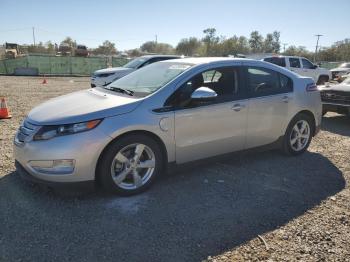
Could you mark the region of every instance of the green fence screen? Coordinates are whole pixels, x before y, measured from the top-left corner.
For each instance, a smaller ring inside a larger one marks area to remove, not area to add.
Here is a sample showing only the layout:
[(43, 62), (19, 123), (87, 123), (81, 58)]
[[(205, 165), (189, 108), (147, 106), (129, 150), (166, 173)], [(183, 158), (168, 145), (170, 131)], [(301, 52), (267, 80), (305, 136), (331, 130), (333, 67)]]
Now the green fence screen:
[(96, 70), (109, 67), (111, 66), (116, 67), (124, 65), (128, 60), (124, 58), (108, 57), (69, 57), (47, 56), (28, 55), (28, 56), (18, 58), (14, 59), (10, 59), (0, 60), (0, 74), (14, 74), (16, 68), (36, 68), (40, 74), (53, 75), (90, 75)]

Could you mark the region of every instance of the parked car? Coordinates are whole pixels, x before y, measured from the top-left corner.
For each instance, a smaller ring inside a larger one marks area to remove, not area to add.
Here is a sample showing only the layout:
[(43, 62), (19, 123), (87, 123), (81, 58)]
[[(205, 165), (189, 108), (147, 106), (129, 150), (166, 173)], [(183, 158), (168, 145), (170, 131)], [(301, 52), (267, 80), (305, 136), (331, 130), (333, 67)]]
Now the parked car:
[(307, 59), (303, 57), (291, 56), (271, 56), (263, 59), (263, 61), (269, 62), (288, 69), (302, 76), (305, 76), (313, 78), (315, 82), (319, 85), (323, 85), (325, 82), (329, 81), (332, 77), (331, 73), (328, 69), (321, 68), (317, 65), (313, 64), (312, 62)]
[(75, 50), (75, 56), (87, 57), (89, 54), (87, 47), (84, 45), (77, 45), (76, 49)]
[(58, 51), (56, 55), (59, 56), (70, 56), (72, 52), (72, 47), (67, 43), (61, 43), (59, 46)]
[(331, 112), (336, 112), (340, 114), (344, 114), (350, 116), (350, 75), (349, 77), (339, 84), (328, 86), (323, 86), (321, 90), (321, 98), (323, 105), (323, 114), (325, 114), (330, 111)]
[(25, 177), (49, 183), (99, 182), (106, 190), (124, 195), (140, 193), (149, 187), (158, 176), (162, 174), (169, 163), (180, 164), (231, 152), (268, 145), (276, 145), (289, 155), (300, 155), (307, 149), (313, 136), (317, 134), (321, 123), (322, 109), (319, 90), (312, 79), (299, 76), (281, 67), (255, 60), (228, 58), (186, 58), (159, 62), (142, 68), (106, 86), (84, 90), (52, 99), (33, 109), (21, 125), (15, 137), (14, 148), (17, 171)]
[(180, 58), (180, 56), (170, 55), (148, 55), (146, 56), (142, 56), (137, 58), (133, 60), (121, 67), (108, 68), (95, 71), (91, 78), (91, 87), (101, 86), (105, 86), (118, 79), (134, 71), (152, 63), (161, 61), (166, 60)]
[(343, 63), (338, 67), (330, 70), (332, 74), (332, 79), (336, 79), (340, 78), (345, 75), (350, 73), (350, 62), (346, 62), (348, 63)]

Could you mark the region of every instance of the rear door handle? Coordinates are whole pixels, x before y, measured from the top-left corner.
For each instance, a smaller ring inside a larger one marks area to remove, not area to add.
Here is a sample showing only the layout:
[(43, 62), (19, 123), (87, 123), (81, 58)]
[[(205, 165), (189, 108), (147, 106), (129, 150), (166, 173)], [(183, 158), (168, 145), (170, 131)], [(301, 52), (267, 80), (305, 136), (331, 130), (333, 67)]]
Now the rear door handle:
[(283, 96), (282, 99), (283, 102), (288, 103), (291, 98), (288, 96)]
[(233, 110), (237, 112), (238, 112), (243, 108), (246, 106), (243, 104), (241, 104), (237, 103), (239, 104), (234, 104), (232, 108), (232, 110)]

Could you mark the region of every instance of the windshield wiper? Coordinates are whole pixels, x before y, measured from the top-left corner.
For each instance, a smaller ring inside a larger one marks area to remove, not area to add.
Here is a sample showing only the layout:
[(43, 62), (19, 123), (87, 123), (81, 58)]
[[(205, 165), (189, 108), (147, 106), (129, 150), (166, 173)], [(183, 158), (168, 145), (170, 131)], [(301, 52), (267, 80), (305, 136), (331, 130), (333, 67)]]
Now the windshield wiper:
[(134, 95), (134, 91), (129, 90), (120, 88), (118, 87), (110, 87), (112, 86), (106, 88), (112, 91), (118, 92), (126, 94), (130, 96), (133, 96)]

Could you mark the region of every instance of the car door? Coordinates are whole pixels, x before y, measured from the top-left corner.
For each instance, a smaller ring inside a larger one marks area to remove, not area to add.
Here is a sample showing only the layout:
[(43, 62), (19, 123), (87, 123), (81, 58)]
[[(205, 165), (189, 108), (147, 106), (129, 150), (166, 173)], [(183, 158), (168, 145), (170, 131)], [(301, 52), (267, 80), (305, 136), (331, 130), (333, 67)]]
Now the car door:
[(288, 60), (290, 70), (300, 75), (304, 75), (303, 72), (302, 68), (301, 67), (301, 63), (299, 58), (295, 57), (289, 57)]
[[(212, 156), (229, 152), (243, 149), (245, 146), (247, 111), (247, 101), (242, 86), (242, 76), (241, 67), (222, 67), (204, 71), (185, 82), (176, 93), (175, 128), (176, 159), (177, 163), (182, 163)], [(202, 86), (209, 87), (217, 93), (217, 97), (213, 100), (209, 102), (197, 103), (192, 103), (190, 97), (194, 90)]]
[(303, 75), (306, 76), (313, 78), (316, 83), (318, 79), (318, 73), (317, 68), (313, 63), (308, 60), (304, 58), (301, 58), (302, 64), (301, 62), (302, 66)]
[(288, 77), (271, 69), (255, 66), (248, 66), (246, 70), (247, 89), (249, 90), (248, 115), (247, 126), (247, 140), (246, 147), (251, 148), (264, 145), (269, 144), (277, 140), (280, 136), (284, 134), (284, 128), (289, 118), (291, 108), (291, 104), (293, 100), (293, 81)]

